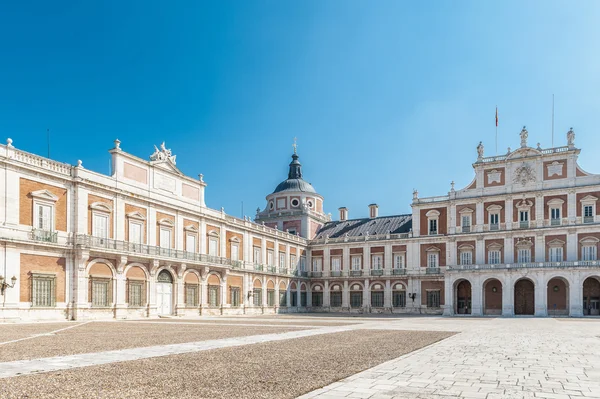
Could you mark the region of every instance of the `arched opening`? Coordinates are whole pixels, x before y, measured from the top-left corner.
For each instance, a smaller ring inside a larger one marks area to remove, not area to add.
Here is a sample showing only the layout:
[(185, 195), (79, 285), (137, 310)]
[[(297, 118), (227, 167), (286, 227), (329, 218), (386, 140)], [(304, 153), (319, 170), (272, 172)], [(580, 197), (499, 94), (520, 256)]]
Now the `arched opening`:
[(395, 308), (405, 308), (406, 306), (406, 293), (405, 288), (400, 282), (393, 287), (392, 298), (392, 307)]
[(306, 286), (303, 282), (300, 286), (300, 306), (302, 307), (306, 307), (307, 305), (307, 291)]
[(314, 307), (322, 307), (323, 305), (323, 287), (320, 285), (314, 285), (311, 290), (311, 306)]
[(359, 284), (353, 284), (351, 285), (350, 294), (350, 307), (353, 308), (362, 308), (363, 304), (363, 295), (362, 286)]
[(497, 279), (493, 278), (486, 281), (483, 286), (483, 311), (484, 315), (502, 315), (502, 300), (503, 290), (502, 283)]
[(456, 297), (455, 306), (455, 314), (471, 314), (471, 306), (472, 290), (471, 283), (466, 280), (462, 280), (455, 284), (455, 299)]
[(583, 284), (583, 314), (587, 316), (596, 316), (600, 315), (600, 282), (598, 277), (588, 277)]
[(158, 314), (164, 315), (168, 315), (172, 314), (173, 292), (173, 278), (171, 274), (167, 270), (163, 270), (157, 275), (156, 290), (156, 294), (157, 308)]
[(276, 306), (275, 305), (275, 285), (273, 281), (269, 280), (267, 283), (267, 306), (272, 307)]
[(259, 279), (255, 279), (253, 285), (253, 305), (257, 307), (259, 307), (263, 306), (262, 283)]
[(535, 309), (535, 288), (534, 284), (531, 280), (527, 279), (520, 279), (515, 283), (514, 292), (514, 311), (515, 315), (534, 315)]
[(331, 286), (330, 291), (330, 306), (333, 308), (341, 308), (342, 306), (342, 287), (339, 285), (335, 284)]
[(290, 286), (290, 306), (295, 307), (299, 306), (298, 305), (297, 296), (297, 286), (296, 282), (292, 282)]
[(565, 315), (569, 315), (569, 305), (568, 301), (569, 295), (569, 285), (567, 281), (559, 276), (548, 281), (547, 288), (547, 314), (550, 316)]
[(194, 308), (199, 306), (200, 294), (200, 280), (197, 274), (192, 272), (188, 272), (184, 278), (184, 295), (185, 303), (186, 307), (190, 307)]
[(282, 307), (287, 307), (287, 292), (285, 283), (282, 280), (279, 285), (279, 306)]
[(370, 293), (371, 297), (371, 307), (376, 308), (383, 308), (385, 300), (384, 299), (384, 284), (382, 283), (375, 283), (371, 285)]
[(146, 299), (146, 274), (142, 268), (138, 266), (132, 266), (127, 270), (126, 277), (126, 301), (129, 308), (140, 308), (145, 306), (147, 302)]

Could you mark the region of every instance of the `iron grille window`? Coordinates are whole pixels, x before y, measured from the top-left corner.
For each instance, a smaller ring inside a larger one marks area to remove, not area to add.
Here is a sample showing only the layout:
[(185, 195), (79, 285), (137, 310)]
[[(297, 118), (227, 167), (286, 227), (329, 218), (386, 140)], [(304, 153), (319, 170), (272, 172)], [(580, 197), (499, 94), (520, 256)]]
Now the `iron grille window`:
[(144, 305), (143, 301), (144, 295), (143, 296), (144, 286), (144, 282), (138, 281), (128, 281), (128, 303), (130, 307), (140, 307)]
[(331, 306), (334, 307), (341, 307), (342, 305), (342, 292), (338, 291), (334, 291), (336, 292), (331, 292), (330, 297)]
[(104, 279), (91, 278), (91, 301), (93, 307), (107, 307), (110, 305), (111, 293), (111, 279)]
[(290, 291), (291, 301), (291, 306), (293, 307), (297, 307), (297, 292), (292, 291), (291, 293)]
[(187, 306), (192, 307), (197, 307), (199, 303), (199, 288), (197, 284), (186, 284), (185, 287), (185, 302)]
[(550, 247), (549, 251), (550, 259), (551, 262), (559, 262), (563, 261), (563, 248), (561, 247)]
[(527, 263), (531, 261), (531, 250), (529, 249), (519, 249), (518, 252), (518, 263)]
[(32, 296), (32, 307), (54, 307), (56, 304), (56, 276), (54, 275), (32, 274), (32, 288), (31, 292)]
[(406, 305), (406, 295), (405, 291), (394, 291), (392, 297), (393, 301), (392, 302), (392, 306), (395, 307), (400, 308), (404, 308)]
[(215, 307), (219, 306), (219, 288), (221, 287), (214, 285), (209, 285), (209, 306), (211, 306)]
[(260, 288), (254, 288), (253, 291), (253, 302), (254, 306), (262, 306), (262, 289)]
[(323, 292), (313, 292), (312, 295), (312, 306), (315, 307), (322, 307), (323, 305)]
[(240, 305), (240, 288), (238, 287), (231, 287), (230, 290), (230, 302), (232, 307), (239, 307)]
[(593, 206), (591, 205), (587, 205), (585, 206), (584, 207), (584, 217), (592, 217), (593, 215)]
[(427, 260), (428, 258), (428, 267), (433, 268), (437, 267), (439, 266), (438, 259), (438, 253), (436, 252), (429, 252), (428, 255)]
[(488, 253), (488, 263), (491, 264), (500, 264), (500, 257), (501, 255), (499, 250), (490, 250)]
[(284, 307), (287, 306), (287, 293), (284, 289), (284, 291), (280, 291), (280, 295), (279, 296), (280, 300), (279, 301), (279, 305)]
[(587, 245), (582, 247), (582, 260), (585, 261), (592, 261), (596, 260), (597, 256), (597, 250), (596, 246), (591, 246)]
[(271, 306), (275, 306), (275, 290), (271, 289), (268, 289), (267, 292), (267, 305), (273, 307)]
[(427, 307), (432, 308), (439, 308), (440, 306), (440, 291), (438, 290), (435, 290), (431, 291), (427, 291)]
[(472, 263), (472, 252), (470, 251), (461, 251), (460, 254), (460, 264), (463, 265), (471, 265)]
[(351, 292), (350, 295), (350, 306), (353, 308), (357, 308), (362, 307), (363, 299), (362, 291), (357, 291), (359, 292)]
[(429, 235), (435, 235), (438, 233), (437, 222), (439, 222), (435, 219), (430, 219), (429, 222)]
[(307, 306), (307, 293), (305, 292), (301, 292), (300, 305), (300, 306), (305, 307)]
[(384, 305), (384, 292), (382, 291), (372, 291), (371, 294), (371, 306), (374, 307), (383, 307)]
[(490, 214), (490, 230), (496, 230), (498, 229), (499, 221), (499, 216), (496, 212), (495, 214)]

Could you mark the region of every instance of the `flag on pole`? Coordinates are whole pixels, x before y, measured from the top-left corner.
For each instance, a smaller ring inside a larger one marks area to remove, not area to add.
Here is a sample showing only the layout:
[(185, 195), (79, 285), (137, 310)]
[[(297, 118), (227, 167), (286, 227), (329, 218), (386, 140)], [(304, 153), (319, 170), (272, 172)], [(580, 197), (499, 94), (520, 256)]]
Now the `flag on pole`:
[(496, 126), (497, 127), (498, 125), (498, 110), (496, 106), (495, 120)]

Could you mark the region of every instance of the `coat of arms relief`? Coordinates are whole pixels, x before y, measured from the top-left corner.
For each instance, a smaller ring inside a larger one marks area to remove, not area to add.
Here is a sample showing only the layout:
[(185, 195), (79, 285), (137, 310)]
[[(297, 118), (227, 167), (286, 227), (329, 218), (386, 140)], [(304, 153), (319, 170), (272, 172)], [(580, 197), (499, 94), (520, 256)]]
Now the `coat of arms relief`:
[(514, 175), (513, 180), (514, 183), (519, 183), (524, 186), (530, 182), (535, 182), (536, 178), (535, 173), (532, 167), (528, 164), (523, 163), (523, 165), (517, 168)]

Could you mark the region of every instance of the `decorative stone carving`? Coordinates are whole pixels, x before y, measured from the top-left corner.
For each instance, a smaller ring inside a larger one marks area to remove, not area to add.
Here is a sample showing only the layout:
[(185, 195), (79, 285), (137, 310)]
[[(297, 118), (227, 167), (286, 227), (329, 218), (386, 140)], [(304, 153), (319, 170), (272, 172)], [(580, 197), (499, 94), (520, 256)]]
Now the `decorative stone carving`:
[(521, 147), (523, 148), (527, 147), (528, 131), (527, 131), (525, 126), (523, 126), (523, 128), (521, 132), (520, 131)]
[(478, 146), (477, 145), (478, 159), (479, 159), (483, 158), (484, 154), (484, 147), (481, 141), (480, 142)]
[(487, 173), (488, 183), (488, 184), (497, 183), (501, 183), (501, 172), (495, 169), (493, 170), (492, 170)]
[(171, 150), (166, 148), (165, 143), (166, 142), (162, 142), (160, 146), (160, 150), (155, 146), (154, 145), (155, 151), (150, 157), (150, 161), (164, 161), (168, 160), (172, 162), (174, 164), (176, 164), (176, 156), (172, 155), (172, 154)]
[(553, 162), (547, 166), (548, 173), (548, 177), (550, 177), (554, 175), (563, 176), (563, 168), (564, 164), (556, 161)]
[(523, 163), (523, 165), (517, 168), (514, 175), (513, 182), (515, 183), (519, 183), (524, 186), (528, 183), (536, 181), (535, 173), (533, 169), (530, 165)]

